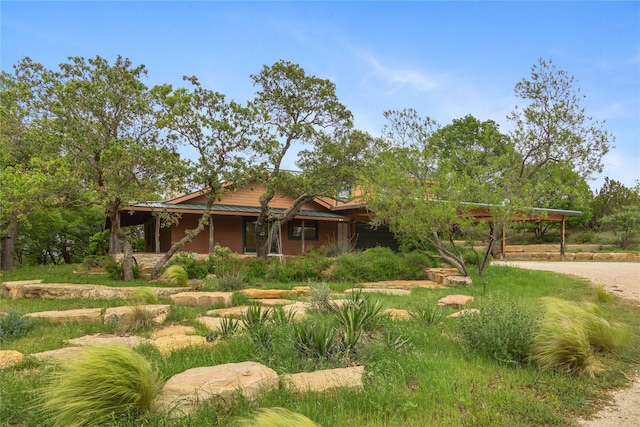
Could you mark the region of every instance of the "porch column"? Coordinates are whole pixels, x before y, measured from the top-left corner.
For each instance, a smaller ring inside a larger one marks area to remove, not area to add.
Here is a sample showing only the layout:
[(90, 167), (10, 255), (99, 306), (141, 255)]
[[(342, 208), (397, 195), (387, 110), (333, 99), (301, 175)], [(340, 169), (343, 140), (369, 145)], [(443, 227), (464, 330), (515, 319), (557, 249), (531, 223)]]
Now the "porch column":
[(566, 217), (562, 215), (561, 226), (561, 241), (560, 248), (561, 260), (563, 260), (564, 262), (565, 257), (566, 237), (565, 235), (566, 231)]
[(302, 220), (301, 221), (302, 226), (301, 235), (301, 255), (305, 253), (305, 223), (304, 219)]
[(214, 250), (214, 229), (213, 218), (210, 214), (209, 219), (209, 241), (208, 254), (212, 254)]
[(160, 215), (156, 215), (155, 218), (155, 233), (154, 238), (155, 242), (154, 247), (155, 245), (155, 253), (158, 254), (160, 253), (160, 236), (161, 220)]
[(506, 254), (506, 227), (503, 223), (502, 225), (502, 229), (501, 244), (501, 260), (503, 260), (504, 261), (506, 257), (505, 252)]

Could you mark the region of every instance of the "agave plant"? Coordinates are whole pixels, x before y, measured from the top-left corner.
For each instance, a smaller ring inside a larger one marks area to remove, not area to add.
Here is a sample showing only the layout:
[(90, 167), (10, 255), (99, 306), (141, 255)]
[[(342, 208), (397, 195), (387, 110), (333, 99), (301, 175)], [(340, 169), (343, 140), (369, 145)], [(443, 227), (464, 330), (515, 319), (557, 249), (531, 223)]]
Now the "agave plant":
[(415, 310), (409, 313), (411, 317), (421, 323), (428, 325), (435, 325), (440, 323), (444, 319), (446, 314), (444, 310), (436, 304), (432, 304), (427, 301), (425, 303), (420, 305), (416, 306)]
[(338, 349), (338, 330), (333, 327), (329, 324), (324, 322), (302, 322), (293, 324), (294, 336), (294, 342), (297, 349), (304, 355), (308, 357), (319, 358), (326, 358), (331, 356)]

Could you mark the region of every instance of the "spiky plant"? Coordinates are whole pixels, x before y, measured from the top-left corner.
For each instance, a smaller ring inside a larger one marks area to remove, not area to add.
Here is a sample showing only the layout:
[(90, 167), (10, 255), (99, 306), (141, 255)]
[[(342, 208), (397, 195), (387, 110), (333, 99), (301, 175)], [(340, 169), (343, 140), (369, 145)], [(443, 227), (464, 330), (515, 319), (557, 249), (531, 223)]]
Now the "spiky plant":
[(138, 418), (151, 410), (154, 399), (159, 395), (163, 382), (157, 370), (141, 355), (129, 348), (121, 345), (85, 347), (77, 360), (63, 362), (55, 371), (48, 382), (41, 391), (41, 401), (38, 407), (51, 422), (54, 427), (77, 427), (107, 425), (117, 419), (129, 420)]
[(172, 286), (187, 287), (188, 285), (188, 274), (186, 270), (183, 266), (177, 264), (173, 264), (168, 267), (163, 274), (162, 277), (167, 279)]
[(427, 325), (436, 325), (443, 321), (446, 316), (444, 309), (436, 304), (433, 304), (426, 300), (424, 303), (415, 307), (415, 310), (409, 313), (412, 318), (421, 323)]
[(288, 410), (283, 408), (264, 408), (258, 410), (254, 416), (250, 419), (241, 419), (237, 425), (240, 427), (289, 427), (293, 426), (300, 427), (318, 427), (320, 426), (303, 415)]
[(145, 306), (138, 305), (132, 307), (131, 313), (124, 316), (119, 320), (117, 329), (121, 333), (133, 333), (150, 330), (153, 326), (153, 314), (146, 309)]

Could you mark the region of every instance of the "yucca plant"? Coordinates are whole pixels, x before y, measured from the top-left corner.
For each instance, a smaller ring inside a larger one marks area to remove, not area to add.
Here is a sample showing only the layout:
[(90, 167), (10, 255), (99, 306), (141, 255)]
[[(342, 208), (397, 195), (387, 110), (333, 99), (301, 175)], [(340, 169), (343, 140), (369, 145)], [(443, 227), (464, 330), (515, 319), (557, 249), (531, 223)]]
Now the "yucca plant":
[(543, 298), (544, 310), (544, 315), (534, 339), (534, 350), (532, 359), (542, 370), (560, 370), (593, 376), (602, 370), (602, 366), (596, 356), (595, 351), (608, 351), (625, 343), (629, 337), (629, 332), (625, 325), (614, 322), (609, 322), (603, 317), (600, 309), (594, 303), (577, 303), (554, 298)]
[(186, 269), (182, 266), (177, 264), (173, 264), (168, 267), (162, 275), (162, 277), (167, 279), (171, 285), (181, 287), (187, 287), (189, 278)]
[(287, 324), (293, 322), (295, 315), (294, 311), (284, 309), (283, 306), (278, 306), (273, 308), (271, 312), (270, 317), (271, 322), (277, 325), (282, 325)]
[(238, 320), (231, 318), (222, 318), (219, 328), (219, 333), (220, 331), (221, 338), (225, 338), (230, 337), (236, 334), (239, 330), (240, 324)]
[(338, 330), (328, 323), (322, 322), (302, 322), (293, 324), (294, 338), (294, 342), (297, 349), (306, 357), (319, 358), (327, 358), (334, 354), (338, 346)]
[(352, 350), (358, 343), (364, 331), (372, 330), (378, 327), (383, 317), (382, 309), (383, 307), (380, 301), (373, 301), (367, 296), (358, 292), (353, 294), (342, 306), (333, 308), (333, 312), (337, 320), (343, 329), (343, 345), (347, 351)]
[(77, 427), (106, 425), (115, 420), (137, 418), (150, 411), (154, 400), (160, 392), (163, 382), (157, 370), (141, 355), (127, 347), (119, 345), (85, 347), (79, 358), (64, 362), (56, 369), (47, 385), (41, 391), (41, 401), (38, 407), (51, 422), (54, 427)]
[(444, 309), (436, 304), (432, 304), (428, 301), (425, 301), (425, 303), (416, 306), (414, 311), (409, 312), (410, 316), (417, 321), (423, 324), (428, 325), (434, 325), (438, 324), (443, 321), (446, 316)]
[(319, 427), (318, 425), (305, 416), (298, 413), (295, 413), (283, 408), (266, 408), (264, 409), (259, 409), (253, 417), (249, 419), (243, 419), (239, 421), (237, 425), (240, 427), (302, 427)]
[(258, 304), (251, 304), (243, 314), (241, 318), (244, 327), (248, 330), (256, 329), (257, 328), (262, 327), (271, 321), (271, 315), (272, 309), (267, 307), (265, 308)]

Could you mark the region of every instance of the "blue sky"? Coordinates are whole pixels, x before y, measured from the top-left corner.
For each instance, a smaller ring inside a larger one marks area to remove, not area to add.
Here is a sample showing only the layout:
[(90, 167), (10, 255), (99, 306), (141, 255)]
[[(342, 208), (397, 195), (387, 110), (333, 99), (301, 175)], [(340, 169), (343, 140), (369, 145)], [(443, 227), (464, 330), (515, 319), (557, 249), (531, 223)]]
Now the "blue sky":
[(356, 127), (378, 135), (384, 123), (382, 111), (411, 107), (445, 125), (468, 114), (498, 122), (504, 132), (511, 128), (505, 117), (520, 101), (512, 94), (515, 83), (530, 75), (531, 66), (540, 58), (551, 58), (558, 67), (574, 75), (585, 98), (586, 113), (606, 122), (606, 128), (614, 134), (616, 148), (605, 158), (606, 172), (590, 183), (593, 189), (599, 187), (605, 175), (631, 186), (640, 178), (640, 2), (238, 2), (186, 1), (36, 2), (1, 1), (1, 68), (7, 71), (25, 55), (53, 69), (69, 56), (102, 56), (112, 61), (118, 54), (130, 58), (134, 64), (145, 64), (149, 72), (147, 84), (169, 83), (182, 86), (182, 75), (196, 75), (205, 86), (240, 102), (252, 98), (254, 90), (249, 76), (280, 59), (300, 64), (307, 73), (334, 81), (340, 99), (354, 114)]

